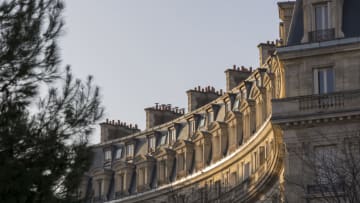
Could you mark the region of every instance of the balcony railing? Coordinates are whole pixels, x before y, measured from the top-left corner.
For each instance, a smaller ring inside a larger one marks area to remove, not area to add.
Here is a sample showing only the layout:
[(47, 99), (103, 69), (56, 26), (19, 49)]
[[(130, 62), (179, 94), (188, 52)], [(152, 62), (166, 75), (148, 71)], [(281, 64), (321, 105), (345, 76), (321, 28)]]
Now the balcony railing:
[(298, 116), (304, 116), (321, 117), (322, 114), (331, 114), (339, 112), (351, 112), (360, 111), (360, 90), (354, 90), (350, 91), (346, 91), (328, 94), (320, 95), (313, 95), (293, 97), (273, 100), (273, 120), (275, 123), (280, 122), (285, 118), (286, 122), (295, 120), (301, 118)]
[(326, 41), (335, 39), (335, 29), (331, 28), (333, 29), (316, 30), (316, 31), (309, 32), (309, 41), (311, 42), (315, 42)]
[(304, 111), (316, 109), (320, 110), (325, 109), (323, 110), (335, 108), (334, 109), (338, 108), (342, 108), (344, 105), (344, 101), (345, 99), (344, 94), (340, 93), (341, 94), (316, 95), (314, 95), (310, 97), (304, 97), (299, 100), (300, 104), (300, 111)]

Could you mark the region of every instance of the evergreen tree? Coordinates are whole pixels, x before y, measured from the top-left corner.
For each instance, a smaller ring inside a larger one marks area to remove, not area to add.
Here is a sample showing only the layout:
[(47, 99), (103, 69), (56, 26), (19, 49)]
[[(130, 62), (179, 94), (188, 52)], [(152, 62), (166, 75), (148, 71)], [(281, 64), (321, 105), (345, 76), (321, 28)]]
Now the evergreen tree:
[[(64, 8), (63, 0), (0, 0), (0, 7), (0, 202), (18, 203), (27, 202), (70, 202), (74, 200), (79, 183), (83, 173), (87, 170), (91, 162), (91, 150), (88, 145), (88, 140), (94, 124), (102, 115), (103, 110), (100, 104), (98, 88), (93, 86), (91, 76), (84, 82), (74, 79), (69, 67), (61, 70), (60, 59), (58, 51), (58, 39), (61, 34), (63, 25), (62, 12)], [(46, 95), (42, 97), (44, 90)]]

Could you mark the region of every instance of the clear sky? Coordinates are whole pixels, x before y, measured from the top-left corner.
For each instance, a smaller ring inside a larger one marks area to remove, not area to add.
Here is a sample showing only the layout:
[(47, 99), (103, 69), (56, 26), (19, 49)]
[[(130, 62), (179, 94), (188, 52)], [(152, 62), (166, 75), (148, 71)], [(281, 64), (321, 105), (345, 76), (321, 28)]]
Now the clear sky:
[[(70, 64), (76, 76), (83, 79), (90, 74), (95, 77), (95, 83), (100, 87), (105, 111), (105, 118), (124, 121), (139, 125), (141, 129), (145, 129), (145, 113), (144, 108), (152, 106), (157, 102), (187, 108), (187, 101), (186, 90), (191, 89), (198, 85), (205, 86), (210, 85), (218, 89), (225, 89), (225, 70), (233, 65), (258, 67), (258, 60), (259, 56), (257, 46), (261, 42), (278, 39), (278, 19), (277, 0), (129, 0), (66, 0), (65, 22), (65, 33), (60, 42), (64, 64)], [(96, 130), (92, 139), (92, 143), (98, 143), (100, 139), (99, 130)]]

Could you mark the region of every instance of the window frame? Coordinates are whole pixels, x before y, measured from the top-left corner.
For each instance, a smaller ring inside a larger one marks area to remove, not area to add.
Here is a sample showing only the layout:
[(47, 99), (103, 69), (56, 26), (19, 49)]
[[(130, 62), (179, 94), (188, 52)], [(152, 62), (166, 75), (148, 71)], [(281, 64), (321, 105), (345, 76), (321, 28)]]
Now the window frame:
[[(336, 76), (335, 75), (335, 71), (333, 67), (331, 66), (325, 66), (327, 67), (323, 67), (315, 68), (313, 70), (313, 90), (314, 94), (319, 94), (319, 95), (323, 94), (327, 94), (335, 92), (335, 80)], [(332, 79), (332, 83), (330, 82), (328, 82), (329, 73), (331, 73)], [(321, 82), (320, 75), (318, 74), (323, 73), (323, 82)], [(321, 83), (323, 83), (323, 89), (325, 90), (321, 90)], [(330, 71), (332, 72), (327, 72)]]

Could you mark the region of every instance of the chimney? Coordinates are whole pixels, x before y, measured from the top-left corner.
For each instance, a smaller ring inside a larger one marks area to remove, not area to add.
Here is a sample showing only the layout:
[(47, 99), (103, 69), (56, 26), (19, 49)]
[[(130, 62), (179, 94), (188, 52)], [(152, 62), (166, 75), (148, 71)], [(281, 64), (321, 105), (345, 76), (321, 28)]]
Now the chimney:
[(179, 107), (173, 107), (172, 108), (170, 104), (160, 104), (156, 103), (154, 107), (150, 107), (145, 109), (146, 115), (146, 127), (147, 129), (168, 122), (177, 118), (181, 116), (185, 113), (185, 109), (179, 109)]
[(240, 68), (241, 67), (237, 67), (234, 64), (232, 69), (228, 69), (225, 71), (226, 77), (226, 91), (230, 91), (231, 90), (238, 85), (243, 81), (249, 77), (251, 75), (252, 71), (251, 69), (248, 69), (243, 66)]
[(293, 13), (293, 10), (295, 5), (295, 1), (289, 1), (285, 2), (278, 2), (279, 18), (280, 18), (282, 22), (280, 22), (279, 26), (280, 38), (282, 42), (283, 45), (286, 45), (291, 22)]
[(276, 46), (274, 42), (273, 41), (271, 42), (268, 41), (267, 43), (261, 43), (257, 46), (259, 50), (259, 57), (260, 67), (262, 67), (266, 62), (266, 61), (275, 51)]
[(101, 133), (101, 143), (111, 140), (127, 136), (136, 133), (141, 131), (139, 130), (137, 125), (127, 124), (124, 122), (119, 121), (121, 120), (116, 121), (112, 120), (113, 121), (109, 121), (109, 119), (106, 119), (106, 122), (100, 123)]
[(216, 91), (214, 87), (210, 87), (210, 86), (203, 88), (202, 89), (199, 85), (198, 89), (196, 86), (193, 90), (189, 90), (186, 92), (188, 97), (188, 111), (190, 112), (200, 107), (205, 105), (214, 100), (223, 94), (223, 92), (222, 90), (218, 91)]

